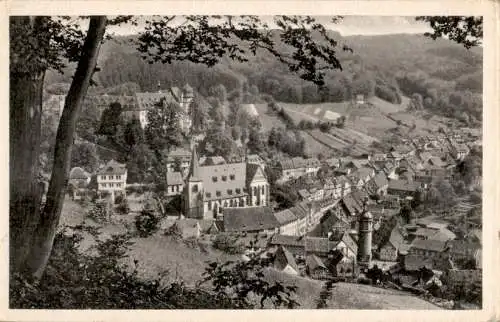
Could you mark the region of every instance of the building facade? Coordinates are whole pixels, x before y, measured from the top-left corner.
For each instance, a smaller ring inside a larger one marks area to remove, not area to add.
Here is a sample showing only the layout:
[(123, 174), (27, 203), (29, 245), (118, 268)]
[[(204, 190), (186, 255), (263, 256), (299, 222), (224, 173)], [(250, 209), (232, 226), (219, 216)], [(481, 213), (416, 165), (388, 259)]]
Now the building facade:
[(98, 193), (109, 193), (113, 201), (118, 194), (125, 194), (126, 183), (127, 179), (127, 170), (124, 164), (121, 164), (111, 159), (106, 165), (99, 169), (97, 173), (97, 177)]
[(186, 217), (202, 219), (222, 219), (223, 208), (246, 207), (260, 207), (269, 205), (269, 184), (262, 168), (258, 165), (245, 162), (203, 166), (200, 166), (195, 147), (193, 149), (189, 172), (183, 195), (183, 206)]

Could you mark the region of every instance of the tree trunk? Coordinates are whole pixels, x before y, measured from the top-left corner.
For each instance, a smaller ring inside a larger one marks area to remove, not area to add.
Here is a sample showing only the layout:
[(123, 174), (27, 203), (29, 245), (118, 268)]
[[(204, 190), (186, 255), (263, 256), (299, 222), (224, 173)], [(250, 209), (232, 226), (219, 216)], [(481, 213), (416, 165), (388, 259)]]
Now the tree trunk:
[[(32, 236), (38, 222), (42, 191), (37, 181), (37, 177), (39, 173), (39, 164), (43, 86), (45, 71), (29, 74), (18, 71), (22, 69), (15, 65), (23, 65), (21, 61), (11, 62), (10, 73), (10, 84), (9, 146), (10, 195), (9, 208), (9, 228), (10, 240), (9, 261), (11, 272), (20, 272), (29, 252)], [(12, 24), (35, 29), (40, 21), (33, 17), (12, 17)]]
[(66, 99), (64, 109), (59, 124), (56, 139), (53, 169), (47, 194), (45, 206), (33, 238), (30, 256), (27, 263), (29, 271), (35, 278), (41, 278), (49, 258), (61, 213), (70, 169), (71, 153), (75, 129), (79, 111), (94, 73), (101, 44), (103, 39), (107, 20), (105, 16), (93, 16), (90, 20), (89, 29), (81, 52), (81, 56)]

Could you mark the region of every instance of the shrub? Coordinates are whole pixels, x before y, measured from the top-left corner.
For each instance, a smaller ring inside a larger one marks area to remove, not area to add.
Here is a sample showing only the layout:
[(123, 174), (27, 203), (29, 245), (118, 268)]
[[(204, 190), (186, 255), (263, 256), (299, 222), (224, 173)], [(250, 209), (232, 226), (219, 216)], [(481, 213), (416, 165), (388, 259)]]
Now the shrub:
[(136, 216), (135, 221), (136, 227), (140, 237), (147, 237), (157, 231), (159, 227), (159, 219), (152, 211), (148, 210), (143, 210), (140, 214)]
[(292, 299), (297, 287), (283, 285), (279, 283), (269, 283), (264, 280), (262, 272), (265, 264), (257, 259), (244, 263), (210, 263), (205, 271), (203, 282), (207, 282), (207, 288), (189, 287), (182, 283), (165, 284), (165, 272), (159, 272), (157, 276), (147, 280), (138, 277), (139, 262), (134, 261), (135, 268), (130, 273), (119, 264), (126, 255), (128, 247), (131, 243), (128, 235), (116, 235), (104, 241), (97, 238), (96, 255), (81, 254), (78, 250), (78, 245), (82, 238), (78, 233), (69, 236), (60, 231), (55, 237), (53, 250), (45, 271), (41, 279), (35, 283), (16, 274), (10, 276), (9, 305), (11, 309), (220, 309), (251, 309), (257, 306), (247, 294), (252, 293), (261, 299), (261, 309), (265, 301), (270, 301), (274, 308), (293, 308), (300, 305)]
[(89, 217), (97, 222), (104, 222), (108, 221), (109, 217), (110, 217), (111, 213), (109, 205), (109, 202), (105, 200), (97, 200), (93, 205), (89, 211), (88, 214)]
[(126, 198), (122, 198), (121, 202), (118, 205), (116, 209), (120, 215), (121, 214), (124, 215), (129, 213), (130, 212), (130, 208), (128, 202)]
[(238, 237), (227, 234), (218, 234), (214, 240), (213, 243), (214, 248), (218, 249), (225, 252), (229, 254), (239, 254), (243, 253), (244, 249), (244, 245), (243, 245), (239, 242), (238, 241)]

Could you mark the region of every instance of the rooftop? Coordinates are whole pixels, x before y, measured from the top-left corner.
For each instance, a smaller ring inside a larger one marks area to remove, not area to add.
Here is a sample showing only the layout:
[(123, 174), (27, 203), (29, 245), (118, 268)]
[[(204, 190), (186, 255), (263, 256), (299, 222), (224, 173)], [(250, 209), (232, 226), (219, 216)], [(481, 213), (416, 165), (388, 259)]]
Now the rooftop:
[(127, 172), (126, 165), (124, 164), (119, 163), (113, 160), (110, 160), (107, 164), (100, 168), (97, 173), (99, 175), (122, 175), (126, 173)]
[(271, 207), (249, 207), (247, 208), (224, 208), (223, 211), (224, 228), (226, 232), (249, 231), (256, 231), (273, 229), (278, 227), (279, 223), (273, 214)]

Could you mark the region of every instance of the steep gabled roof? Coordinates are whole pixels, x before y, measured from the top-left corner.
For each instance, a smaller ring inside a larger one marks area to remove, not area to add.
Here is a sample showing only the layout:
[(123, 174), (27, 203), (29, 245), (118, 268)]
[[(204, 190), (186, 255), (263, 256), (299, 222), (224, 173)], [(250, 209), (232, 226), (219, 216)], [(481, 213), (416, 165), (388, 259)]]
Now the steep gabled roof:
[(312, 271), (318, 268), (327, 269), (326, 265), (324, 264), (322, 260), (315, 255), (313, 254), (311, 254), (306, 257), (306, 267), (310, 270)]
[(184, 184), (183, 177), (182, 179), (182, 174), (179, 172), (167, 172), (166, 175), (166, 179), (167, 185), (180, 185)]
[(280, 245), (298, 247), (305, 247), (305, 241), (304, 237), (300, 236), (292, 236), (276, 234), (272, 236), (270, 243), (272, 245)]
[(272, 229), (279, 227), (279, 223), (274, 215), (273, 216), (272, 208), (268, 207), (251, 207), (247, 208), (224, 208), (223, 211), (224, 228), (226, 232), (233, 232), (256, 231)]
[(412, 248), (426, 250), (439, 252), (444, 251), (447, 243), (442, 241), (429, 239), (425, 240), (417, 239), (412, 242), (411, 247)]
[(275, 267), (281, 270), (285, 269), (287, 265), (289, 265), (296, 271), (298, 271), (298, 267), (294, 258), (290, 251), (283, 246), (280, 246), (277, 250), (275, 254), (275, 259), (274, 263)]
[(298, 217), (289, 209), (285, 209), (285, 210), (275, 213), (274, 215), (279, 223), (281, 224), (279, 225), (285, 225), (294, 221), (298, 219)]

